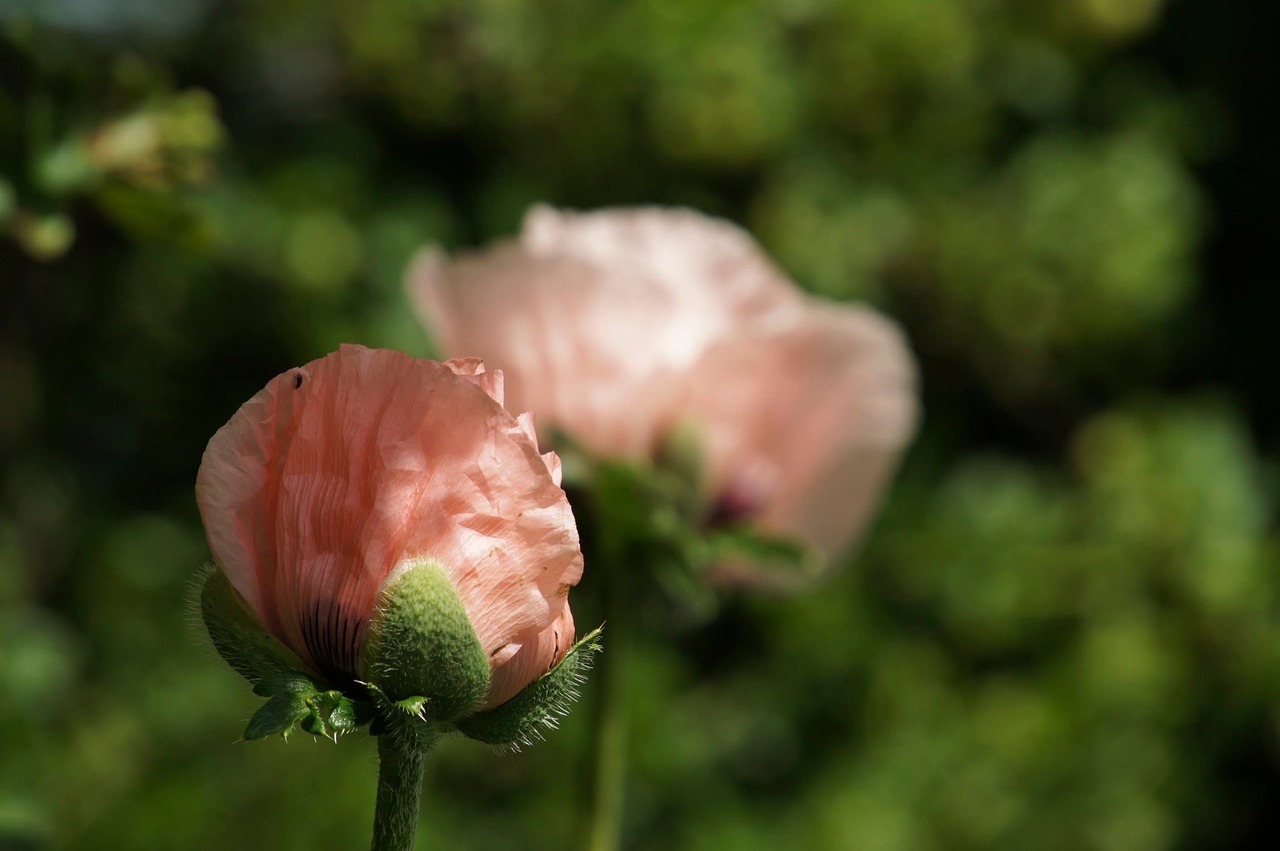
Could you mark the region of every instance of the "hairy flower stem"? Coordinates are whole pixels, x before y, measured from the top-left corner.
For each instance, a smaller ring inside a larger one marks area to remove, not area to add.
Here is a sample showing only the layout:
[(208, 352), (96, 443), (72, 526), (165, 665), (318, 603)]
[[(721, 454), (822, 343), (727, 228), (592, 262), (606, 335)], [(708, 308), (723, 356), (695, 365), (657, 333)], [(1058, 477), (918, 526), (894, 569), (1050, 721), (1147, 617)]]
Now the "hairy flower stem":
[(583, 844), (584, 851), (616, 851), (620, 846), (624, 805), (624, 793), (627, 768), (628, 720), (625, 698), (626, 670), (630, 655), (630, 626), (627, 609), (632, 602), (627, 599), (624, 570), (620, 569), (626, 548), (616, 541), (607, 540), (609, 529), (601, 529), (607, 539), (601, 541), (594, 564), (609, 567), (601, 570), (603, 618), (610, 637), (608, 652), (601, 654), (597, 667), (592, 723), (591, 756), (588, 781), (589, 808)]
[(387, 719), (386, 730), (378, 736), (379, 776), (371, 851), (412, 851), (418, 819), (425, 757), (439, 735), (427, 725), (415, 718)]

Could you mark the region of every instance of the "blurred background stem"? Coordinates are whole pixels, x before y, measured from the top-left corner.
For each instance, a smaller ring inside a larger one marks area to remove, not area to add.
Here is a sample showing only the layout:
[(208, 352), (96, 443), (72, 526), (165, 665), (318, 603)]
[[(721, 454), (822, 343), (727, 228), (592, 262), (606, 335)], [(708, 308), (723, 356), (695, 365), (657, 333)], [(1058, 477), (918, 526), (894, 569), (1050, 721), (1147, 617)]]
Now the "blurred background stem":
[(595, 691), (586, 796), (589, 803), (583, 834), (583, 851), (616, 851), (620, 847), (627, 766), (628, 722), (625, 695), (630, 636), (630, 621), (626, 611), (628, 604), (624, 567), (628, 554), (615, 523), (611, 523), (607, 506), (597, 493), (595, 509), (602, 521), (595, 528), (599, 536), (591, 553), (596, 558), (591, 562), (600, 568), (602, 616), (606, 631), (606, 649), (599, 657), (593, 679)]

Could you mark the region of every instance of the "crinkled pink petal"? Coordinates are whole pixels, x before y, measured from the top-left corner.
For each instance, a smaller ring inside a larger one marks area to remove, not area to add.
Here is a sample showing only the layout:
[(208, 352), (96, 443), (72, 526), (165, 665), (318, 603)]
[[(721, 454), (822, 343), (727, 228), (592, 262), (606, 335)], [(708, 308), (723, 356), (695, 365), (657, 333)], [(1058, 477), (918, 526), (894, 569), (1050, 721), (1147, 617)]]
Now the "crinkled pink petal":
[[(444, 365), (456, 375), (469, 379), (492, 399), (500, 405), (504, 405), (505, 393), (505, 382), (502, 370), (488, 371), (482, 358), (458, 358), (444, 361)], [(531, 414), (520, 414), (522, 418)]]
[(881, 493), (914, 431), (918, 415), (915, 363), (897, 326), (864, 308), (831, 304), (812, 306), (792, 326), (763, 337), (734, 339), (712, 349), (699, 365), (679, 410), (702, 432), (712, 489), (733, 514), (742, 514), (771, 532), (799, 537), (832, 557), (850, 548), (873, 516)]
[(487, 652), (493, 652), (533, 629), (544, 629), (560, 616), (568, 587), (578, 582), (582, 568), (576, 529), (564, 492), (554, 483), (535, 442), (499, 402), (502, 378), (473, 362), (442, 364), (391, 352), (344, 345), (338, 352), (278, 377), (242, 407), (209, 443), (197, 480), (197, 499), (216, 561), (275, 636), (319, 669), (353, 672), (365, 623), (384, 579), (405, 559), (434, 558), (452, 580)]
[(532, 412), (526, 411), (518, 415), (517, 420), (521, 428), (531, 439), (536, 440), (536, 432), (535, 417)]
[(496, 707), (509, 700), (560, 662), (573, 645), (575, 634), (574, 620), (567, 602), (559, 617), (550, 626), (538, 631), (533, 631), (508, 647), (501, 664), (495, 663), (489, 691), (486, 701), (486, 708)]
[(542, 457), (546, 465), (554, 483), (558, 485), (562, 485), (562, 463), (560, 458), (555, 452), (551, 451), (543, 453)]

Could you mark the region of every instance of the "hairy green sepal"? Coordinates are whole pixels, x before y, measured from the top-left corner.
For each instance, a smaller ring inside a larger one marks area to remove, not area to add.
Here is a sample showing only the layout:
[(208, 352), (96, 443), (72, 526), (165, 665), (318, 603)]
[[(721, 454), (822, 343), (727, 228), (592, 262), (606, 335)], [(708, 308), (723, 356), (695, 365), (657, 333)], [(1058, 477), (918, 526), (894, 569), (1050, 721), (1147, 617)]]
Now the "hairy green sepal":
[(555, 728), (578, 696), (578, 690), (593, 662), (595, 654), (602, 649), (598, 639), (602, 630), (596, 629), (578, 641), (559, 664), (510, 700), (491, 710), (477, 713), (456, 722), (455, 727), (466, 736), (490, 744), (517, 749), (543, 737), (543, 730)]
[(482, 704), (490, 683), (490, 663), (458, 594), (442, 568), (435, 561), (425, 560), (413, 564), (384, 588), (369, 624), (361, 660), (361, 675), (380, 697), (430, 722), (451, 721), (474, 711)]
[(223, 572), (215, 568), (208, 573), (200, 593), (200, 613), (213, 644), (220, 656), (235, 670), (255, 685), (264, 679), (280, 673), (300, 673), (306, 670), (306, 664), (267, 632), (261, 621), (231, 584)]
[(221, 571), (214, 569), (208, 575), (201, 590), (200, 611), (214, 647), (232, 668), (254, 684), (254, 693), (268, 700), (252, 717), (244, 733), (245, 739), (254, 740), (280, 733), (284, 738), (299, 730), (333, 739), (369, 721), (373, 708), (371, 703), (355, 700), (339, 691), (329, 688), (307, 670), (305, 663), (267, 632), (258, 618)]

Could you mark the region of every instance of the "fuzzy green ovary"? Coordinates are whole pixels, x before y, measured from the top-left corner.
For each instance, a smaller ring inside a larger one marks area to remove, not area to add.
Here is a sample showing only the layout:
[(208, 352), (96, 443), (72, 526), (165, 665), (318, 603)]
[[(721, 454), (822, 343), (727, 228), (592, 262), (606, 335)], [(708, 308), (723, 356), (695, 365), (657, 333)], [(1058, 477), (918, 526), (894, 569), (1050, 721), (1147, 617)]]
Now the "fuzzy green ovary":
[(397, 701), (415, 697), (424, 697), (423, 714), (430, 721), (451, 721), (475, 712), (484, 702), (491, 679), (490, 663), (454, 586), (438, 563), (425, 559), (412, 565), (381, 591), (377, 607), (369, 621), (360, 662), (361, 676), (392, 699)]

